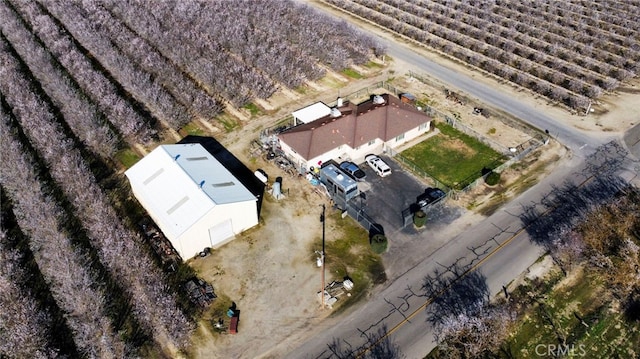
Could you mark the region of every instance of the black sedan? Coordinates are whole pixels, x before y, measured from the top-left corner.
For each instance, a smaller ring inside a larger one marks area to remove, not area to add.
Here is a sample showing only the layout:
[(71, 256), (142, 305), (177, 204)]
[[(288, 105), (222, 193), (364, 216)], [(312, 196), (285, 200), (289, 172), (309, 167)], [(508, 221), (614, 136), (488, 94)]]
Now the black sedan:
[(356, 181), (362, 181), (365, 179), (366, 175), (355, 163), (349, 161), (345, 161), (341, 163), (340, 164), (339, 166), (341, 170), (342, 170)]
[(421, 207), (440, 201), (442, 198), (446, 197), (446, 193), (438, 188), (426, 188), (424, 192), (418, 196), (417, 195), (416, 203)]

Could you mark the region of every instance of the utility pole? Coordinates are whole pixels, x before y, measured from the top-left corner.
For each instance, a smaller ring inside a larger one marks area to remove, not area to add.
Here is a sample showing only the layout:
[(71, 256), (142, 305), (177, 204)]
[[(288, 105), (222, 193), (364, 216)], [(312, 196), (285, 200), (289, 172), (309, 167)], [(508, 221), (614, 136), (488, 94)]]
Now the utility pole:
[(326, 308), (325, 307), (325, 297), (324, 293), (325, 289), (325, 204), (322, 204), (322, 213), (320, 219), (322, 223), (322, 247), (321, 256), (322, 266), (321, 285), (322, 285), (321, 289), (321, 293), (322, 309)]

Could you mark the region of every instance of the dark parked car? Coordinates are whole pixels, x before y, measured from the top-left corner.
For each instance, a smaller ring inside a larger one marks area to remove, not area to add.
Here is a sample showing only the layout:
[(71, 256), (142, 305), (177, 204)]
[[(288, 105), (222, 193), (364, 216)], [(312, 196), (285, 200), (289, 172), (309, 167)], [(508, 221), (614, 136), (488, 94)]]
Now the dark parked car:
[(446, 197), (446, 193), (438, 188), (426, 188), (424, 192), (418, 196), (417, 195), (416, 203), (421, 207), (440, 201), (442, 198)]
[(362, 181), (365, 179), (366, 175), (355, 163), (349, 161), (345, 161), (341, 163), (340, 163), (339, 167), (347, 174), (357, 181)]

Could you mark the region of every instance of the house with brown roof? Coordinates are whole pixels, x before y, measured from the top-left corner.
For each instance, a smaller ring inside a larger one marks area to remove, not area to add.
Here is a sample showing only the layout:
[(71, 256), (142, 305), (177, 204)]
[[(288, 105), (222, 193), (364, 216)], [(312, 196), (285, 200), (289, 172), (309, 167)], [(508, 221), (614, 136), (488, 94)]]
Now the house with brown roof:
[(330, 113), (316, 120), (293, 127), (283, 132), (278, 135), (279, 143), (282, 150), (299, 168), (308, 170), (312, 167), (319, 167), (325, 162), (332, 159), (349, 160), (360, 164), (366, 154), (379, 154), (384, 152), (389, 148), (395, 148), (429, 131), (431, 122), (431, 118), (411, 105), (404, 103), (398, 98), (388, 94), (373, 95), (369, 100), (356, 105), (349, 102), (338, 101), (338, 106), (331, 108)]

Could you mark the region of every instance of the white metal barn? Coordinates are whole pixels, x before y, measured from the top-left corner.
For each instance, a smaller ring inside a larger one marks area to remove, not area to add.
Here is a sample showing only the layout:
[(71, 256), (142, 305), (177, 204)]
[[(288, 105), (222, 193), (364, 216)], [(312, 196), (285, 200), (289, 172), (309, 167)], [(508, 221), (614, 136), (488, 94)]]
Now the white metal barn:
[(125, 172), (129, 180), (134, 194), (183, 259), (191, 258), (207, 247), (213, 248), (219, 246), (229, 240), (235, 235), (258, 224), (257, 198), (213, 156), (201, 145), (197, 143), (162, 145), (158, 147)]

